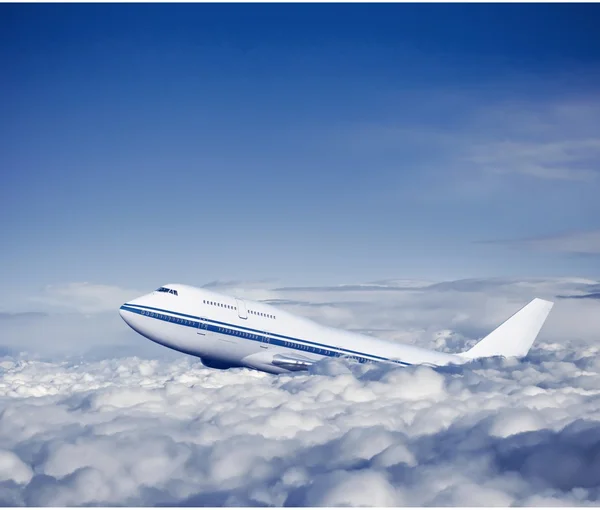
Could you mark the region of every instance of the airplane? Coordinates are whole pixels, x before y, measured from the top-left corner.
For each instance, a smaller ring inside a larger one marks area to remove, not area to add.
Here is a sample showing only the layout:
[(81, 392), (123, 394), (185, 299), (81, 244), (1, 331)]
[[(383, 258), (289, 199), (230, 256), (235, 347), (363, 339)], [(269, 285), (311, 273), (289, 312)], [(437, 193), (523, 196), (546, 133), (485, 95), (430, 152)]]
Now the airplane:
[(180, 352), (199, 357), (205, 366), (218, 369), (244, 367), (275, 374), (307, 370), (316, 362), (326, 357), (337, 357), (362, 362), (380, 362), (406, 366), (418, 364), (437, 366), (464, 364), (474, 359), (496, 356), (520, 358), (526, 356), (553, 306), (552, 302), (535, 298), (467, 351), (454, 354), (435, 351), (325, 326), (274, 307), (268, 304), (225, 295), (206, 289), (180, 284), (167, 284), (148, 294), (123, 304), (119, 311), (122, 318), (132, 329), (152, 341)]

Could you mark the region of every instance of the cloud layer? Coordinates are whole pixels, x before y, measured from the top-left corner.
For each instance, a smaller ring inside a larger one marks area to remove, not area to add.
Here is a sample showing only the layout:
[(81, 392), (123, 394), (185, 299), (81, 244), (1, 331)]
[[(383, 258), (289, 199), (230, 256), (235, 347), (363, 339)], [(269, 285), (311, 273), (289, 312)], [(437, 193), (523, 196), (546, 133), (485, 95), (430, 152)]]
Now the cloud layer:
[(246, 370), (212, 371), (187, 358), (169, 363), (127, 358), (78, 364), (4, 361), (1, 386), (0, 443), (0, 504), (53, 505), (117, 504), (138, 505), (486, 505), (569, 505), (597, 502), (600, 479), (600, 443), (597, 348), (577, 355), (567, 350), (537, 356), (527, 363), (489, 361), (461, 371), (437, 371), (423, 367), (401, 369), (378, 366), (353, 366), (334, 361), (320, 363), (311, 373), (276, 377)]
[[(150, 356), (116, 356), (107, 349), (104, 355), (64, 358), (48, 354), (45, 361), (14, 355), (0, 357), (0, 504), (11, 505), (376, 505), (581, 505), (598, 503), (600, 482), (600, 317), (597, 299), (560, 299), (532, 352), (525, 361), (490, 359), (459, 368), (393, 367), (326, 360), (311, 368), (311, 373), (274, 376), (243, 369), (220, 371), (209, 369), (190, 356)], [(570, 279), (536, 280), (485, 279), (435, 283), (396, 281), (337, 287), (291, 288), (231, 282), (210, 284), (214, 288), (259, 297), (326, 323), (373, 333), (391, 339), (449, 351), (463, 350), (534, 295), (549, 298), (558, 294), (584, 296), (598, 288), (598, 281)], [(151, 344), (134, 335), (136, 348)], [(28, 318), (3, 318), (5, 324)], [(88, 347), (101, 348), (95, 339)]]

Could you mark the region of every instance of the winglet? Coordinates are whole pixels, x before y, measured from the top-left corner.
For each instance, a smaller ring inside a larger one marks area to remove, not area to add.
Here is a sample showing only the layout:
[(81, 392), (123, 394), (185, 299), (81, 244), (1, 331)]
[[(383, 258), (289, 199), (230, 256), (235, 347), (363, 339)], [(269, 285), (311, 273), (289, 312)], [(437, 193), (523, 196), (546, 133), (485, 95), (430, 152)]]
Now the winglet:
[(494, 356), (515, 357), (523, 357), (527, 355), (553, 306), (553, 302), (535, 298), (498, 327), (469, 350), (459, 355), (471, 359)]

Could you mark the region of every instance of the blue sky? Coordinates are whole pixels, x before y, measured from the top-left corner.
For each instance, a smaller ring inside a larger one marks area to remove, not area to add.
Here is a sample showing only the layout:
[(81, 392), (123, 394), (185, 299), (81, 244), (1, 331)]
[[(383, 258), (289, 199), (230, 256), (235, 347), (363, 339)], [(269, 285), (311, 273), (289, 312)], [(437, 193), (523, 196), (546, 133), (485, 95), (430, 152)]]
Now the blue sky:
[[(216, 279), (277, 279), (289, 284), (336, 284), (390, 278), (456, 278), (480, 276), (597, 276), (600, 265), (600, 40), (597, 36), (600, 8), (596, 5), (468, 5), (235, 5), (89, 5), (0, 5), (0, 166), (2, 170), (0, 280), (8, 295), (26, 296), (43, 287), (83, 281), (145, 290), (173, 280), (197, 285)], [(10, 310), (11, 299), (0, 304)]]

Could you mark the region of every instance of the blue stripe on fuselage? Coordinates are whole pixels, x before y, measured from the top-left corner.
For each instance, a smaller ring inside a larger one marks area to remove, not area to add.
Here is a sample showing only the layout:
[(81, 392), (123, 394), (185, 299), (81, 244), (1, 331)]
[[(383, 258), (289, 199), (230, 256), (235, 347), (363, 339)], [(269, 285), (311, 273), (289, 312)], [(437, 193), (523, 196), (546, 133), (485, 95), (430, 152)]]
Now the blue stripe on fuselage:
[[(221, 334), (224, 334), (262, 343), (267, 343), (306, 352), (302, 347), (311, 347), (310, 352), (324, 356), (335, 357), (346, 355), (357, 359), (361, 362), (370, 361), (384, 361), (404, 365), (411, 365), (402, 361), (390, 359), (383, 357), (342, 348), (333, 349), (328, 345), (255, 329), (243, 326), (168, 310), (136, 304), (123, 304), (120, 309), (141, 315), (183, 326), (198, 329), (201, 324), (205, 326), (206, 330)], [(169, 320), (182, 318), (191, 324)], [(165, 314), (171, 314), (178, 317), (172, 317)], [(164, 318), (156, 315), (164, 315)]]

